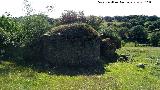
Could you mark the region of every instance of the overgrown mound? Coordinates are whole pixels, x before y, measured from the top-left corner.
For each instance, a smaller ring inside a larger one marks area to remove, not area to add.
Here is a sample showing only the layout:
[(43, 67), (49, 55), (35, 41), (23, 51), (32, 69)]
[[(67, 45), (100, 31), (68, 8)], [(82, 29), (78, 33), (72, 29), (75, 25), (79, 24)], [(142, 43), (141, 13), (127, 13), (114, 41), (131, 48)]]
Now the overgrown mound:
[(43, 48), (43, 52), (44, 60), (51, 62), (52, 64), (61, 65), (93, 65), (99, 62), (100, 62), (100, 41), (99, 34), (90, 26), (86, 24), (79, 24), (75, 23), (75, 24), (62, 25), (54, 28), (49, 31), (42, 36)]
[(57, 27), (53, 28), (47, 32), (38, 39), (37, 40), (37, 41), (32, 43), (27, 52), (27, 58), (29, 57), (28, 61), (29, 60), (38, 62), (36, 61), (39, 61), (48, 62), (54, 65), (62, 66), (67, 65), (77, 66), (78, 65), (88, 66), (98, 64), (100, 64), (102, 61), (103, 56), (105, 60), (110, 60), (107, 58), (113, 58), (115, 54), (115, 50), (118, 48), (120, 48), (120, 42), (116, 37), (112, 36), (104, 35), (106, 34), (101, 35), (94, 29), (89, 25), (88, 24), (80, 23), (82, 24), (75, 23), (73, 24), (71, 24), (61, 25)]

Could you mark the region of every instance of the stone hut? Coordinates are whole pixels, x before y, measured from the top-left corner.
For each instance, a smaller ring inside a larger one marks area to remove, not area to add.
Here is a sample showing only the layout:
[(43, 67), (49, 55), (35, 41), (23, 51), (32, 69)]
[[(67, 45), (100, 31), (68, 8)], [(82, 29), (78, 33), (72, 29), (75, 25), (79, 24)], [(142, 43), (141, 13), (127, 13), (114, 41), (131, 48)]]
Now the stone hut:
[(70, 24), (68, 25), (62, 25), (52, 29), (44, 34), (42, 37), (43, 47), (43, 53), (44, 59), (54, 64), (59, 65), (91, 65), (95, 64), (100, 61), (100, 40), (99, 35), (93, 28), (86, 24)]

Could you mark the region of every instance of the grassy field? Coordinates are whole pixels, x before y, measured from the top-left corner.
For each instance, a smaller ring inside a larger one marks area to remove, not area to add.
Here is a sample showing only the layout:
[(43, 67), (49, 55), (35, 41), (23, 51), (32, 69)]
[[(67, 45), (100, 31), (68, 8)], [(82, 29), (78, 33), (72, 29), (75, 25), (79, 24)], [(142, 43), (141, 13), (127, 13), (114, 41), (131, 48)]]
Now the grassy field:
[[(49, 69), (36, 69), (36, 68), (32, 66), (28, 66), (17, 64), (13, 62), (10, 60), (1, 61), (0, 64), (0, 90), (160, 90), (160, 48), (146, 47), (124, 47), (116, 51), (118, 54), (129, 55), (129, 60), (127, 61), (119, 61), (112, 63), (107, 64), (101, 69), (95, 69), (91, 67), (86, 69), (80, 68), (66, 68), (62, 70), (62, 68), (56, 69), (55, 68)], [(140, 63), (141, 63), (145, 64), (145, 68), (140, 68), (136, 65)], [(96, 70), (100, 70), (101, 71), (96, 71)], [(66, 72), (64, 73), (61, 72)], [(96, 72), (94, 73), (91, 72)]]

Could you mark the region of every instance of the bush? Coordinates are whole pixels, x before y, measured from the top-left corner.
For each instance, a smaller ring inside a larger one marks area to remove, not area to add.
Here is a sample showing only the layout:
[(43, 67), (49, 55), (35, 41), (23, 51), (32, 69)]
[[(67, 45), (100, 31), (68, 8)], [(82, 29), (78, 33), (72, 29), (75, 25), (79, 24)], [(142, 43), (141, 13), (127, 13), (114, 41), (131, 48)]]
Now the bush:
[(100, 33), (101, 43), (101, 55), (102, 59), (106, 60), (110, 60), (106, 62), (113, 61), (113, 59), (116, 60), (115, 57), (116, 59), (116, 52), (115, 54), (116, 49), (120, 48), (121, 46), (121, 39), (119, 35), (119, 32), (116, 27), (111, 25), (112, 26), (107, 26), (107, 23), (103, 23), (100, 27), (98, 31)]
[(127, 40), (128, 39), (128, 35), (129, 29), (127, 28), (122, 27), (122, 29), (121, 27), (118, 33), (119, 35), (122, 39), (123, 40)]
[(150, 42), (152, 46), (157, 46), (155, 47), (160, 46), (160, 32), (154, 32), (156, 33), (152, 33), (150, 40)]
[[(119, 36), (117, 36), (119, 35), (115, 33), (111, 31), (112, 32), (105, 31), (101, 32), (101, 37), (100, 35), (101, 39), (101, 44), (100, 48), (102, 60), (104, 57), (104, 60), (111, 60), (111, 61), (116, 60), (117, 56), (116, 51), (115, 53), (116, 49), (122, 48), (121, 47), (121, 40)], [(110, 61), (106, 61), (108, 62)]]
[(3, 16), (1, 17), (0, 18), (0, 23), (1, 33), (2, 31), (4, 35), (5, 33), (6, 38), (6, 40), (5, 38), (6, 43), (11, 44), (15, 46), (19, 45), (18, 44), (17, 37), (19, 36), (17, 35), (21, 30), (22, 28), (20, 23), (16, 22), (13, 18)]
[(87, 24), (92, 26), (95, 30), (98, 30), (99, 27), (103, 21), (103, 18), (101, 17), (94, 16), (92, 15), (87, 17), (85, 16), (84, 15), (83, 11), (77, 12), (71, 10), (70, 12), (70, 10), (66, 10), (66, 12), (62, 13), (62, 15), (60, 19), (60, 25), (66, 24), (77, 23), (87, 23)]
[(66, 10), (66, 12), (62, 13), (62, 15), (60, 21), (61, 24), (65, 24), (78, 23), (86, 22), (86, 17), (84, 15), (83, 11), (77, 12), (70, 10)]
[(3, 53), (2, 57), (3, 56), (7, 58), (8, 57), (12, 57), (15, 52), (13, 49), (16, 49), (14, 48), (19, 47), (19, 41), (18, 34), (20, 33), (21, 29), (21, 24), (15, 21), (14, 18), (4, 16), (0, 17), (0, 46), (1, 50), (0, 51), (2, 55), (2, 51)]
[[(39, 41), (42, 35), (49, 30), (52, 26), (51, 27), (49, 20), (48, 22), (48, 17), (44, 15), (31, 15), (29, 16), (21, 17), (16, 20), (20, 22), (21, 24), (22, 22), (22, 30), (19, 34), (20, 44), (21, 49), (20, 47), (21, 54), (22, 53), (24, 54), (22, 55), (24, 59), (28, 62), (32, 62), (33, 61), (30, 61), (35, 59), (35, 62), (37, 58), (41, 58), (40, 52), (41, 53), (39, 49), (40, 49), (39, 44), (43, 44), (41, 43), (39, 43)], [(35, 58), (30, 56), (34, 55), (38, 57)], [(40, 53), (36, 55), (35, 55), (37, 51), (37, 53)]]
[(5, 43), (7, 36), (6, 38), (6, 34), (2, 28), (0, 28), (0, 58), (4, 56), (2, 55), (5, 53), (5, 49), (6, 45)]
[(103, 21), (103, 18), (101, 17), (90, 15), (92, 16), (89, 16), (85, 19), (87, 19), (86, 22), (86, 23), (90, 25), (96, 30), (98, 30)]
[(41, 35), (42, 35), (51, 28), (51, 25), (49, 24), (47, 16), (43, 15), (35, 15), (37, 14), (29, 16), (22, 17), (18, 19), (21, 24), (22, 22), (23, 26), (23, 30), (21, 32), (20, 38), (22, 39), (21, 42), (22, 46), (24, 46), (32, 44), (32, 42), (36, 41), (37, 39), (41, 37)]
[(139, 42), (140, 43), (146, 43), (148, 37), (148, 33), (147, 32), (142, 25), (138, 25), (133, 27), (129, 30), (129, 36), (128, 36), (130, 40)]

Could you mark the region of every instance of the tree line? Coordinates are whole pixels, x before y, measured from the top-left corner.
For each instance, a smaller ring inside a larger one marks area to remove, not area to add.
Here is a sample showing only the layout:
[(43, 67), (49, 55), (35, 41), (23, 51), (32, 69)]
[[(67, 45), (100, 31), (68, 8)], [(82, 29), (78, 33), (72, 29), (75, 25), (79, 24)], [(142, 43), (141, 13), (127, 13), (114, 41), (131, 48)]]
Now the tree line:
[(91, 15), (89, 16), (85, 16), (83, 11), (77, 12), (68, 10), (68, 11), (63, 12), (60, 18), (51, 18), (46, 15), (42, 14), (26, 15), (27, 16), (15, 17), (2, 15), (0, 18), (0, 55), (1, 57), (6, 56), (10, 56), (10, 54), (16, 50), (18, 54), (18, 49), (21, 52), (22, 47), (25, 48), (29, 46), (30, 44), (34, 44), (36, 40), (37, 40), (47, 31), (54, 27), (65, 24), (78, 23), (85, 23), (91, 26), (98, 32), (101, 34), (111, 38), (119, 40), (123, 40), (125, 42), (135, 42), (143, 44), (147, 44), (153, 46), (160, 46), (160, 18), (156, 16), (133, 15), (127, 16), (113, 16), (115, 17), (106, 16), (104, 17)]

